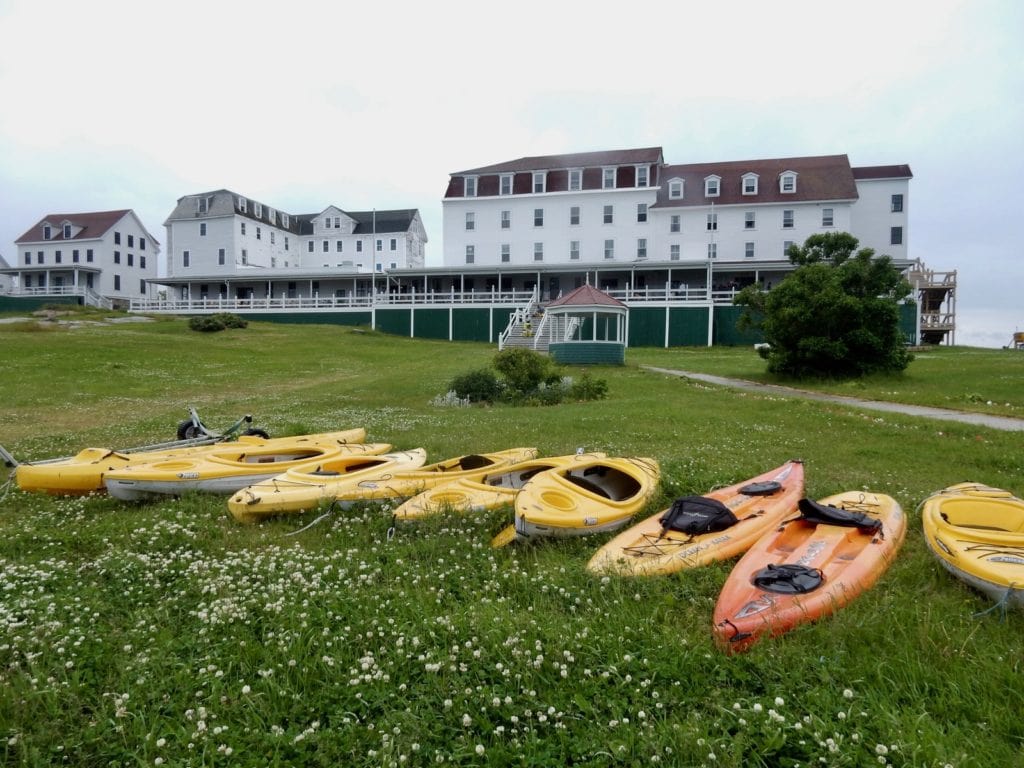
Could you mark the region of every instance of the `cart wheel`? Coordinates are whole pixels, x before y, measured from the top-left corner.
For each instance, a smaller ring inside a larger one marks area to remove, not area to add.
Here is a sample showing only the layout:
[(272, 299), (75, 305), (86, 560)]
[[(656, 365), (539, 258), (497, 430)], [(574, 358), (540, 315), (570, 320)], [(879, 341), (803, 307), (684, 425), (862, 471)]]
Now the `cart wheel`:
[(201, 437), (204, 433), (202, 429), (194, 424), (192, 420), (187, 420), (179, 423), (177, 430), (177, 440), (187, 440)]
[(261, 429), (255, 428), (250, 428), (245, 430), (242, 434), (246, 436), (255, 436), (259, 437), (263, 439), (270, 439), (269, 434), (265, 431)]

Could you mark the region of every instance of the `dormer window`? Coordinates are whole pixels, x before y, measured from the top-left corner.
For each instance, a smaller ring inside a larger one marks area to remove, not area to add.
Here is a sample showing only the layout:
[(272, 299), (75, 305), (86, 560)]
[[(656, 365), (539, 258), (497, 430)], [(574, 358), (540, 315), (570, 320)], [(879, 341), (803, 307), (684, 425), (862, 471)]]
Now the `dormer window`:
[(52, 237), (52, 229), (50, 225), (43, 225), (43, 240), (50, 240)]
[(720, 196), (720, 187), (721, 177), (713, 175), (705, 178), (705, 197), (715, 197)]
[(248, 202), (246, 198), (241, 196), (237, 198), (237, 203), (239, 211), (243, 213), (247, 213), (247, 204)]
[(780, 177), (780, 192), (788, 194), (797, 192), (796, 191), (797, 174), (793, 172), (784, 172)]
[(758, 192), (758, 175), (754, 173), (750, 173), (742, 175), (742, 195), (756, 195)]
[(582, 169), (570, 169), (568, 173), (568, 187), (569, 191), (581, 191), (582, 187)]
[(254, 203), (254, 214), (256, 218), (262, 218), (263, 214), (263, 208), (262, 204), (258, 203)]
[(72, 229), (71, 224), (67, 223), (63, 225), (63, 239), (71, 239), (72, 235)]
[(678, 179), (672, 179), (668, 185), (668, 189), (669, 199), (682, 199), (684, 195), (684, 184), (682, 180)]
[(609, 168), (604, 168), (602, 172), (602, 189), (614, 189), (616, 186), (616, 169), (613, 167)]
[(500, 187), (499, 185), (500, 195), (511, 195), (513, 190), (513, 174), (502, 174), (500, 177)]
[(477, 184), (478, 178), (475, 176), (469, 176), (464, 178), (464, 197), (477, 197)]
[(276, 211), (273, 209), (268, 209), (268, 219), (271, 224), (276, 224)]
[(541, 171), (539, 172), (534, 172), (532, 186), (533, 193), (540, 194), (544, 193), (546, 190), (546, 172)]
[(201, 197), (197, 199), (197, 213), (204, 214), (209, 212), (211, 202), (212, 198), (208, 197)]
[(282, 221), (282, 227), (287, 228), (290, 226), (290, 217), (288, 214), (282, 213), (281, 217)]
[(636, 166), (636, 187), (649, 187), (649, 166)]

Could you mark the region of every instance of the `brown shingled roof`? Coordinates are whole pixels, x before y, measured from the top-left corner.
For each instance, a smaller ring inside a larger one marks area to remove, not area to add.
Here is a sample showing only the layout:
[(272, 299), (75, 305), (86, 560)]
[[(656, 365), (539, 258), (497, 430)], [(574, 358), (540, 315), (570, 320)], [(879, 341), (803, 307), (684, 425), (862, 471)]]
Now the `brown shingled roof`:
[(874, 166), (859, 167), (853, 168), (852, 171), (855, 179), (861, 180), (878, 179), (909, 179), (913, 177), (910, 167), (906, 164), (900, 164), (896, 165)]
[(43, 242), (43, 224), (49, 224), (53, 229), (49, 242), (64, 240), (61, 225), (65, 222), (69, 222), (76, 227), (81, 227), (80, 232), (70, 240), (83, 240), (100, 238), (126, 215), (130, 213), (130, 209), (112, 211), (62, 214), (49, 214), (42, 219), (15, 241), (16, 244), (27, 242)]
[(624, 303), (590, 285), (586, 284), (559, 298), (548, 303), (547, 308), (566, 306), (612, 306), (622, 308), (627, 307)]
[(492, 165), (457, 172), (451, 175), (466, 175), (492, 173), (505, 173), (540, 170), (610, 166), (629, 164), (660, 164), (662, 160), (662, 148), (658, 147), (603, 151), (557, 155), (527, 157)]

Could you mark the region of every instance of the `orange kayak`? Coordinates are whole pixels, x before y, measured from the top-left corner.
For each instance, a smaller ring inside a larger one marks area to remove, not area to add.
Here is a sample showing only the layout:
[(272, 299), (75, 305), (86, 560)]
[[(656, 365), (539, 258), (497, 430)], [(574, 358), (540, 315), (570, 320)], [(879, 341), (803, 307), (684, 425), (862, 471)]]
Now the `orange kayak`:
[(777, 526), (784, 518), (794, 514), (799, 500), (804, 494), (804, 468), (802, 462), (794, 460), (748, 480), (695, 497), (678, 498), (672, 506), (624, 530), (601, 547), (588, 563), (591, 572), (638, 576), (667, 574), (731, 558), (743, 553), (766, 532)]
[(800, 625), (829, 615), (872, 586), (891, 563), (905, 536), (906, 519), (899, 504), (891, 496), (854, 491), (828, 497), (816, 503), (808, 499), (799, 500), (800, 515), (757, 541), (738, 562), (725, 582), (714, 611), (713, 632), (720, 646), (730, 653), (745, 651), (762, 637), (780, 635)]

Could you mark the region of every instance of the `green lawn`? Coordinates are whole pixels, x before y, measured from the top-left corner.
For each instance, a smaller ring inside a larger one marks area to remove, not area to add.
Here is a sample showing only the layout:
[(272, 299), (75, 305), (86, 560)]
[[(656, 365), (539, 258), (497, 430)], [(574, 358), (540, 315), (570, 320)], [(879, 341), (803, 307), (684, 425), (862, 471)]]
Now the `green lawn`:
[[(366, 507), (334, 515), (294, 536), (315, 514), (245, 528), (232, 522), (223, 499), (195, 495), (136, 507), (101, 496), (66, 500), (9, 490), (0, 505), (0, 758), (8, 765), (466, 765), (973, 766), (1020, 765), (1024, 687), (1020, 657), (1021, 614), (973, 616), (990, 605), (940, 569), (924, 545), (915, 508), (932, 491), (970, 478), (1024, 494), (1024, 455), (1019, 434), (727, 390), (643, 371), (640, 363), (757, 379), (762, 363), (750, 350), (628, 350), (626, 367), (590, 370), (610, 384), (608, 400), (546, 408), (436, 408), (429, 403), (456, 374), (487, 365), (496, 350), (486, 345), (409, 340), (345, 328), (264, 324), (210, 335), (190, 332), (182, 319), (37, 330), (0, 325), (0, 441), (21, 460), (65, 455), (87, 445), (122, 446), (169, 438), (192, 404), (211, 426), (225, 426), (246, 412), (274, 435), (365, 426), (370, 440), (428, 449), (428, 460), (524, 444), (554, 455), (582, 448), (657, 457), (664, 471), (659, 506), (682, 494), (736, 482), (797, 456), (805, 461), (809, 496), (863, 488), (894, 495), (911, 518), (907, 540), (896, 562), (877, 587), (828, 620), (760, 645), (743, 657), (724, 657), (710, 639), (711, 610), (729, 564), (657, 579), (593, 578), (583, 567), (604, 537), (491, 550), (487, 542), (512, 516), (508, 509), (474, 517), (444, 516), (392, 532), (387, 508)], [(1022, 415), (1021, 355), (997, 350), (945, 349), (921, 353), (902, 378), (832, 386), (844, 393), (979, 410), (998, 400), (1007, 415)]]

